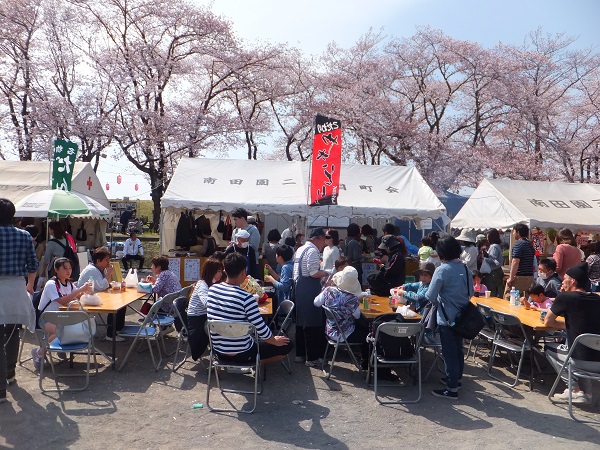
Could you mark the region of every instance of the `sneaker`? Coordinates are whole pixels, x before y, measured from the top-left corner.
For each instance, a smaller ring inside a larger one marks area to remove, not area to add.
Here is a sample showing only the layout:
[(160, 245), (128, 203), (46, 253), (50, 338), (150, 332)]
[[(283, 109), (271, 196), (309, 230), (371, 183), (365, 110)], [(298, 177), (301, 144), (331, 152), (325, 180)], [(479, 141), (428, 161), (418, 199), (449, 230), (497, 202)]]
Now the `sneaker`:
[(378, 368), (378, 380), (392, 382), (398, 382), (398, 381), (402, 384), (404, 383), (400, 380), (399, 376), (394, 373), (388, 368)]
[(0, 390), (0, 403), (6, 402), (7, 401), (6, 394), (6, 390)]
[(452, 400), (457, 400), (458, 398), (458, 392), (454, 392), (447, 390), (449, 389), (444, 389), (442, 390), (432, 390), (431, 392), (433, 396), (441, 398), (446, 398)]
[(305, 357), (300, 356), (296, 356), (294, 359), (294, 362), (297, 363), (304, 363), (305, 361)]
[[(440, 379), (440, 383), (445, 386), (447, 386), (446, 377), (441, 377)], [(459, 380), (457, 384), (458, 384), (457, 389), (460, 391), (462, 388), (462, 381)]]
[[(592, 399), (592, 395), (588, 394), (581, 390), (573, 391), (572, 394), (572, 403), (585, 404), (590, 403)], [(553, 401), (560, 403), (568, 403), (569, 399), (569, 390), (570, 389), (566, 388), (563, 393), (555, 394), (552, 396)]]
[(305, 365), (308, 367), (317, 368), (321, 368), (323, 365), (323, 360), (322, 358), (318, 358), (318, 359), (310, 361), (305, 361)]
[(122, 337), (118, 335), (116, 337), (106, 336), (105, 339), (107, 341), (112, 342), (113, 340), (117, 342), (122, 342), (126, 340)]
[(7, 372), (7, 384), (11, 385), (10, 384), (15, 382), (16, 380), (15, 372), (14, 370), (12, 371)]
[(40, 348), (33, 348), (31, 352), (34, 367), (35, 371), (39, 371), (41, 366), (41, 357), (38, 352)]

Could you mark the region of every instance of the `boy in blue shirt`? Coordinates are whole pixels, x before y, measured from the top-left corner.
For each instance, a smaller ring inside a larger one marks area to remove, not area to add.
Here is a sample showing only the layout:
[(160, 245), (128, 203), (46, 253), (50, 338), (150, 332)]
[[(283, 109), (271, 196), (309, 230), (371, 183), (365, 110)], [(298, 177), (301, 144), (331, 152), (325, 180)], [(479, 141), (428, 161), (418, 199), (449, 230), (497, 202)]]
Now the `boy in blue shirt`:
[(431, 282), (433, 274), (435, 270), (435, 265), (432, 263), (426, 263), (424, 268), (414, 272), (415, 276), (419, 278), (419, 282), (403, 284), (397, 291), (399, 296), (405, 299), (410, 308), (419, 313), (423, 307), (427, 302), (425, 295)]
[[(286, 299), (290, 298), (292, 279), (293, 281), (293, 263), (294, 249), (287, 245), (280, 245), (275, 249), (277, 263), (282, 266), (280, 275), (266, 263), (265, 268), (271, 273), (265, 277), (264, 281), (273, 284), (277, 294), (277, 306)], [(276, 306), (274, 308), (275, 311)]]

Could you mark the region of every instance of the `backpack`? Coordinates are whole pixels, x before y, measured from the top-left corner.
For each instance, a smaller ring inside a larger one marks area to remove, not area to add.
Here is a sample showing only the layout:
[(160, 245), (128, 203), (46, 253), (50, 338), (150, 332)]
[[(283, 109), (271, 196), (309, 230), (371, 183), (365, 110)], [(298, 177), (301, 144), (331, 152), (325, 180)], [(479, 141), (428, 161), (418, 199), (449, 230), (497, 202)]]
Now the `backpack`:
[(77, 254), (73, 250), (70, 245), (66, 245), (62, 244), (59, 240), (55, 239), (51, 239), (47, 242), (55, 242), (59, 244), (64, 250), (64, 254), (63, 256), (67, 258), (71, 261), (72, 265), (72, 271), (71, 278), (76, 280), (79, 278), (80, 270), (79, 259)]
[[(42, 295), (43, 291), (43, 289), (38, 291), (34, 292), (32, 299), (32, 303), (35, 311), (36, 316), (36, 320), (35, 324), (36, 328), (40, 328), (39, 325), (39, 320), (43, 311), (38, 309)], [(45, 310), (50, 303), (48, 303), (44, 309)]]
[[(386, 358), (393, 359), (400, 359), (409, 358), (414, 356), (414, 347), (408, 337), (395, 337), (382, 333), (377, 344), (377, 354)], [(369, 337), (369, 341), (373, 344), (376, 330), (380, 324), (387, 322), (396, 322), (401, 323), (405, 322), (401, 314), (391, 313), (378, 315), (371, 323), (371, 328)]]

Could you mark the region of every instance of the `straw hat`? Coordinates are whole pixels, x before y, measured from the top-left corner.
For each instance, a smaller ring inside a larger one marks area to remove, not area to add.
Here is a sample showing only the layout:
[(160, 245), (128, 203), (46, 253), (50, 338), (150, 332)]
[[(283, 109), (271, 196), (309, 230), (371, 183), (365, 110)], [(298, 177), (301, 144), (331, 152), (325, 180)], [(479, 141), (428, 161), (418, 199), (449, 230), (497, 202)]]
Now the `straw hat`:
[(351, 266), (347, 266), (340, 272), (336, 272), (333, 276), (333, 283), (341, 290), (349, 293), (359, 297), (362, 292), (361, 286), (358, 280), (358, 273), (356, 269)]
[(462, 229), (460, 234), (456, 239), (459, 241), (474, 243), (476, 243), (475, 233), (474, 230)]

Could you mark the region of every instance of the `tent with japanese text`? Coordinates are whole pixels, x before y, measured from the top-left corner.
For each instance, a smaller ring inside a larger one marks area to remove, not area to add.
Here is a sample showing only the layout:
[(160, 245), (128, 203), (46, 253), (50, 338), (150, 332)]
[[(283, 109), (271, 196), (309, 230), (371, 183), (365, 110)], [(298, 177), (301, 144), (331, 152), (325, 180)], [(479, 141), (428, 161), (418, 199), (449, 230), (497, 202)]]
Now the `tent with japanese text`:
[(358, 217), (416, 219), (437, 218), (444, 214), (445, 208), (415, 168), (396, 166), (374, 166), (342, 164), (337, 205), (309, 206), (309, 162), (289, 161), (223, 160), (182, 158), (161, 201), (162, 214), (161, 229), (161, 247), (163, 252), (174, 247), (174, 235), (180, 213), (183, 209), (216, 212), (223, 211), (227, 213), (241, 206), (253, 213), (295, 216), (322, 215), (330, 217)]
[(600, 191), (591, 185), (580, 183), (546, 182), (500, 179), (484, 179), (452, 221), (451, 228), (498, 229), (511, 229), (515, 224), (524, 223), (530, 227), (553, 228), (567, 227), (575, 231), (600, 231)]

